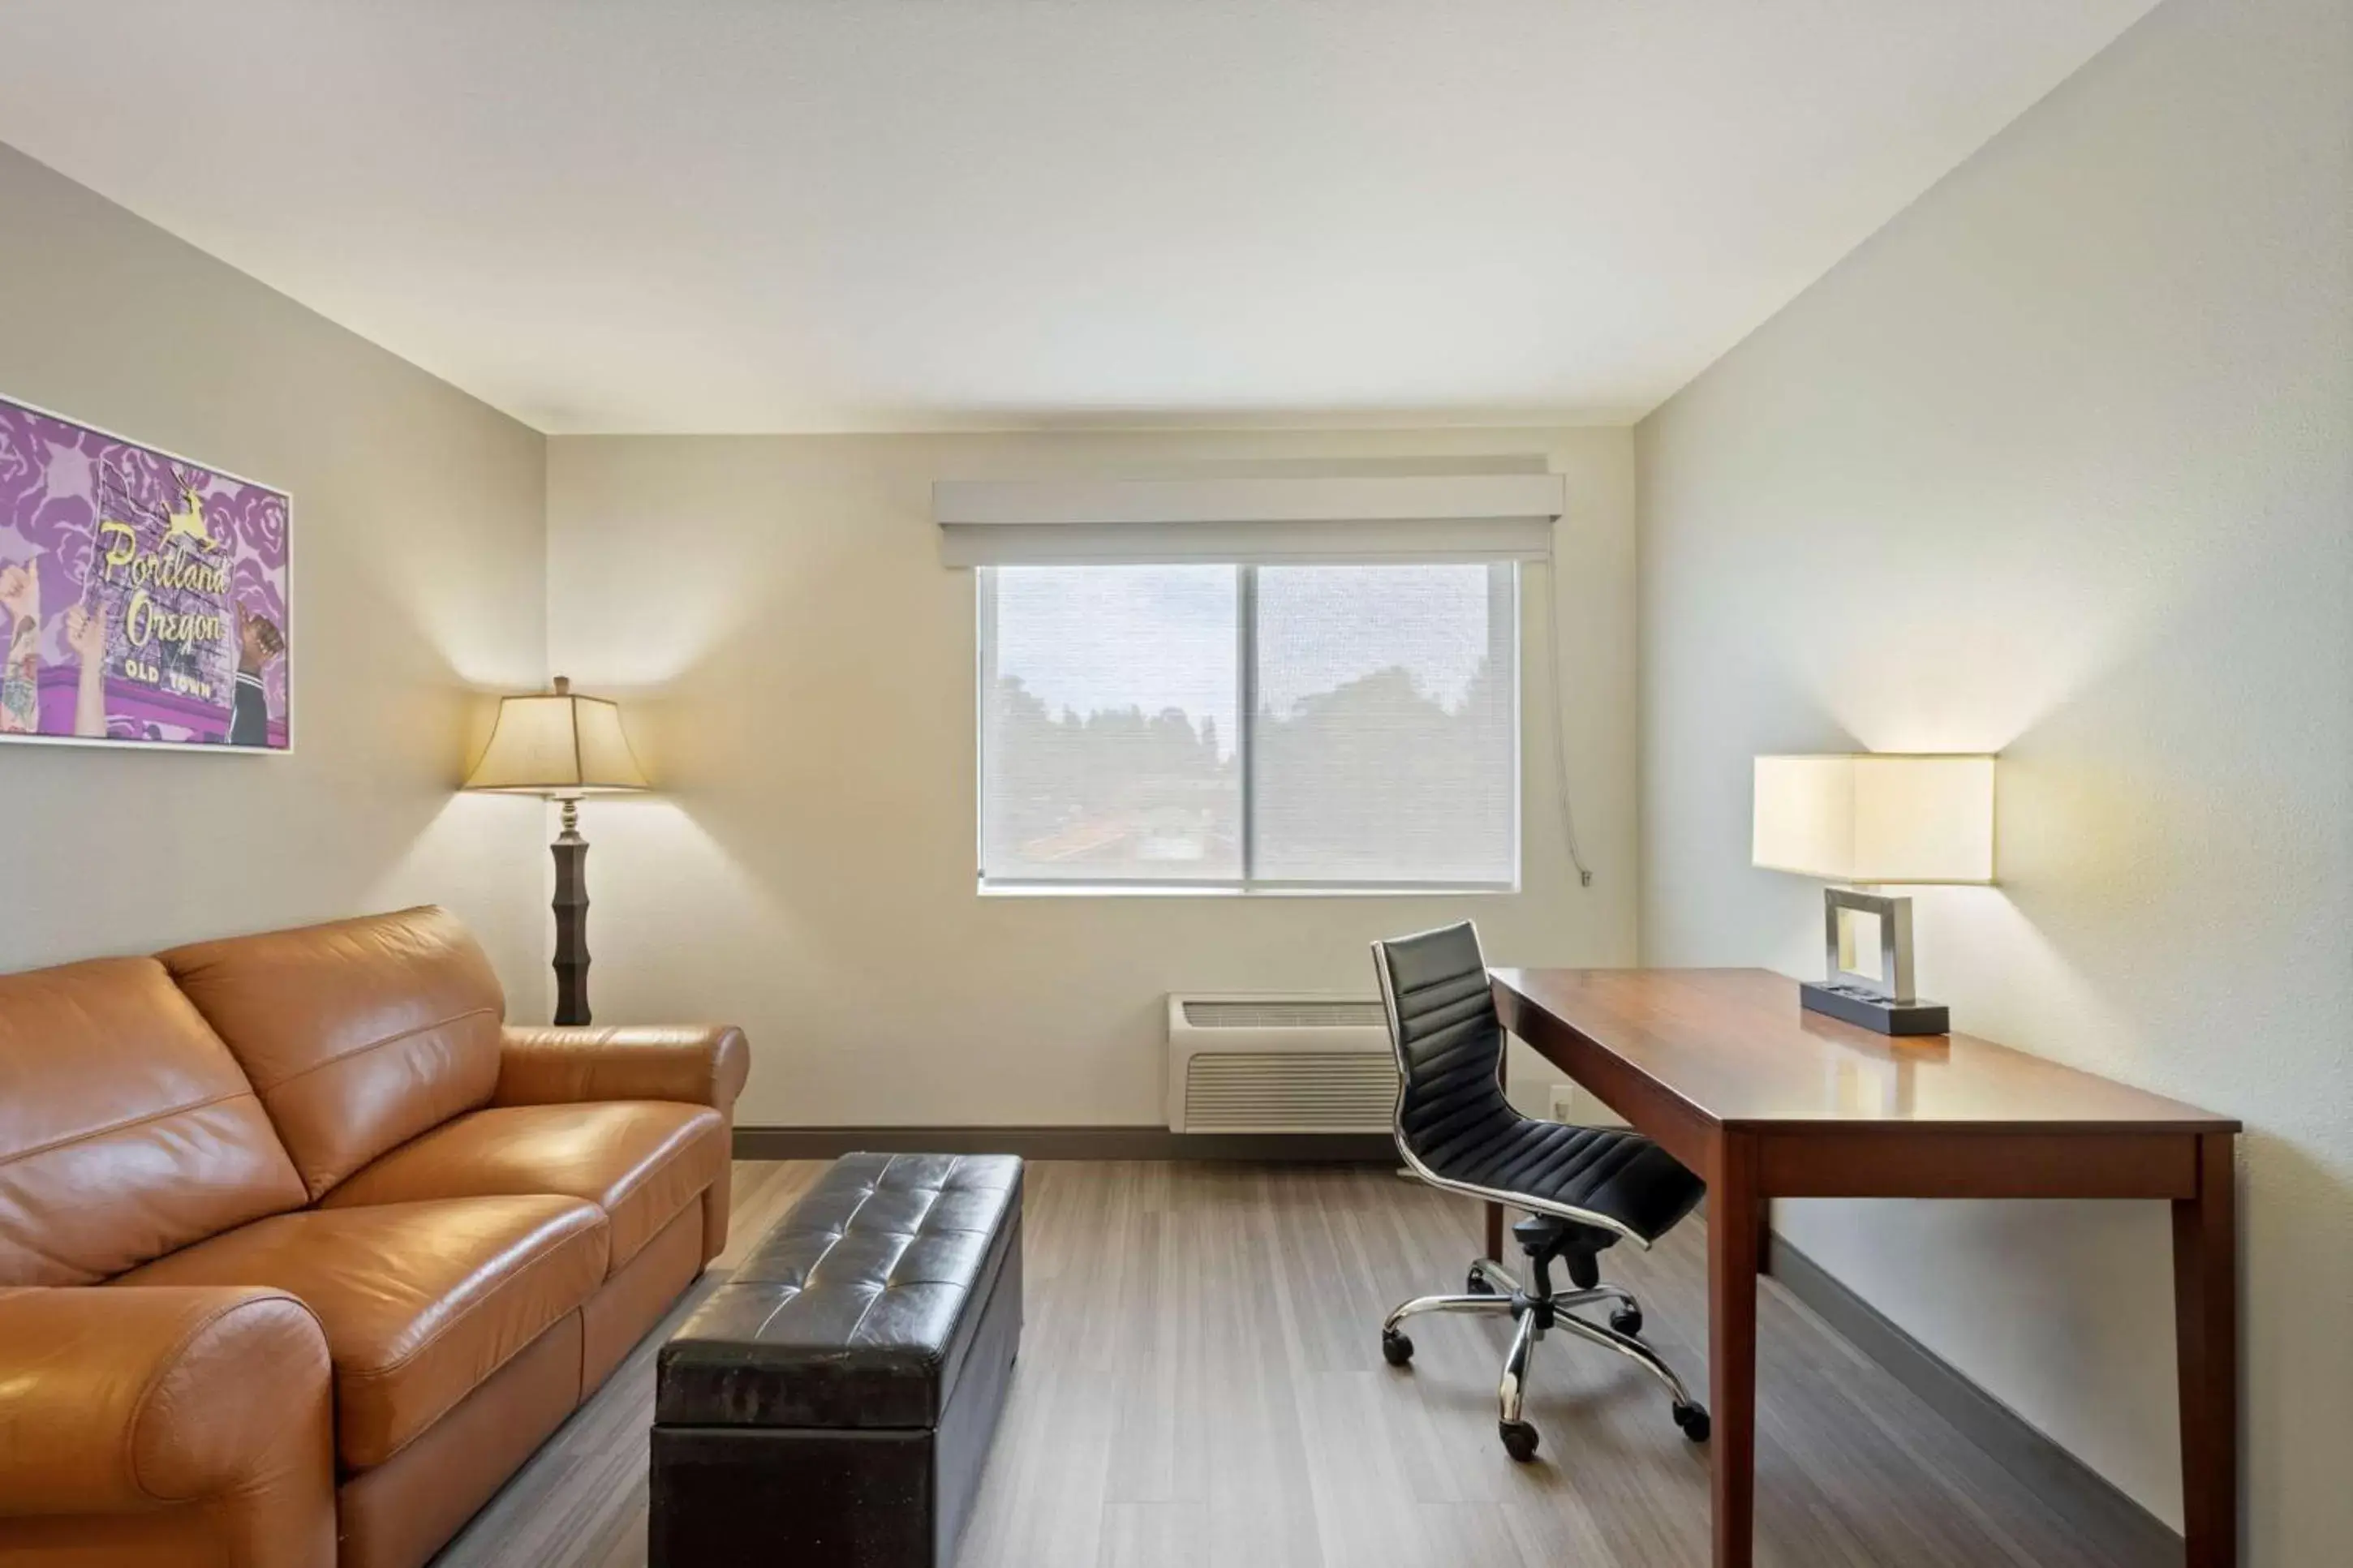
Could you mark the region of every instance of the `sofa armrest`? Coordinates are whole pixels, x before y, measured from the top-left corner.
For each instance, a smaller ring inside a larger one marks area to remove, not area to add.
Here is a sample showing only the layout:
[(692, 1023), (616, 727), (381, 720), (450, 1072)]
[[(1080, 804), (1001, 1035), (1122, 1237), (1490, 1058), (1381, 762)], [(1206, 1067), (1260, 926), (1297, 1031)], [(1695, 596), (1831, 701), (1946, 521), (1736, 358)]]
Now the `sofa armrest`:
[(238, 1494), (273, 1494), (296, 1515), (316, 1518), (329, 1545), (332, 1539), (332, 1436), (329, 1352), (321, 1326), (303, 1303), (280, 1291), (247, 1288), (71, 1287), (0, 1290), (0, 1516), (122, 1513)]
[(493, 1104), (514, 1105), (638, 1100), (670, 1100), (709, 1106), (732, 1120), (733, 1106), (749, 1074), (748, 1048), (743, 1031), (733, 1026), (586, 1027), (508, 1026), (503, 1030), (501, 1066)]

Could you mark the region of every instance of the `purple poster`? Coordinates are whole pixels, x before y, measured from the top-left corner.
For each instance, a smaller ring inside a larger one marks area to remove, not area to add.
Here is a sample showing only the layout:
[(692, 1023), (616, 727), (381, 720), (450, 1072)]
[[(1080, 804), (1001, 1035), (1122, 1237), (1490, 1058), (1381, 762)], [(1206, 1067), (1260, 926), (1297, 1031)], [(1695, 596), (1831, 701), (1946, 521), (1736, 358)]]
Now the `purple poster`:
[(0, 668), (0, 739), (252, 747), (277, 752), (290, 748), (289, 496), (11, 401), (0, 398), (0, 630), (5, 632), (5, 668)]

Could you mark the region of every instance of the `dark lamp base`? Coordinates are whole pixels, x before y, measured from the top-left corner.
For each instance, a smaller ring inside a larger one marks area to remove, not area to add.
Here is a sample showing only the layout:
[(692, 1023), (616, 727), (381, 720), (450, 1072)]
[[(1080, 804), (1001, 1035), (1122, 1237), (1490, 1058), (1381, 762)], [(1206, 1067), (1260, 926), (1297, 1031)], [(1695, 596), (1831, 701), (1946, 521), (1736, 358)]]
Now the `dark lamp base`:
[(585, 886), (585, 861), (588, 845), (570, 828), (551, 846), (555, 866), (555, 894), (553, 901), (556, 935), (553, 965), (557, 981), (557, 1001), (553, 1022), (559, 1026), (586, 1026), (593, 1022), (587, 998), (587, 976), (590, 962), (586, 938), (586, 922), (589, 903)]
[(1800, 982), (1801, 1006), (1883, 1034), (1894, 1036), (1936, 1036), (1949, 1033), (1948, 1009), (1945, 1005), (1922, 1002), (1902, 1004), (1858, 988), (1811, 982)]

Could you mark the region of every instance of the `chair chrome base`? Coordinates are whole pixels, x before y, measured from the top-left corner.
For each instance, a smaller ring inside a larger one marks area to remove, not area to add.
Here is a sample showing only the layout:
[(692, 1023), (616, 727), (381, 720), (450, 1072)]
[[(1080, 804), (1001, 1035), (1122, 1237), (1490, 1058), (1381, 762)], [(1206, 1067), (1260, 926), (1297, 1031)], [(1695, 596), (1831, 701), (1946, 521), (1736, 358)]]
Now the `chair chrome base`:
[[(1499, 1432), (1506, 1450), (1517, 1460), (1532, 1459), (1537, 1445), (1535, 1427), (1522, 1419), (1526, 1369), (1535, 1345), (1554, 1329), (1619, 1352), (1648, 1372), (1672, 1396), (1673, 1420), (1692, 1442), (1707, 1440), (1709, 1418), (1672, 1368), (1638, 1337), (1642, 1318), (1639, 1301), (1626, 1289), (1610, 1284), (1558, 1293), (1532, 1294), (1493, 1260), (1482, 1258), (1472, 1262), (1466, 1293), (1418, 1297), (1397, 1307), (1383, 1322), (1381, 1339), (1384, 1358), (1393, 1366), (1405, 1366), (1412, 1358), (1413, 1345), (1398, 1326), (1409, 1318), (1427, 1313), (1508, 1313), (1516, 1326), (1499, 1384)], [(1599, 1324), (1576, 1315), (1576, 1309), (1615, 1302), (1611, 1325)]]

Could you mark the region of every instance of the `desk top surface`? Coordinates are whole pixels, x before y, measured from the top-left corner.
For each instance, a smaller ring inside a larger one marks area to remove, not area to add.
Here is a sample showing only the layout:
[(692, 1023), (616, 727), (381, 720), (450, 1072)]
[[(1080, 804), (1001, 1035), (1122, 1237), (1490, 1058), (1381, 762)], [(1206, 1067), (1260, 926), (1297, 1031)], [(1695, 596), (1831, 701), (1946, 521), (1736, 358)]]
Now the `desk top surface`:
[(1894, 1038), (1801, 1008), (1795, 981), (1757, 969), (1583, 970), (1499, 968), (1492, 972), (1508, 1026), (1521, 1005), (1549, 1016), (1582, 1046), (1616, 1058), (1716, 1122), (1730, 1125), (1788, 1123), (1989, 1129), (2008, 1125), (2051, 1131), (2070, 1127), (2116, 1131), (2237, 1132), (2236, 1121), (1965, 1034)]

